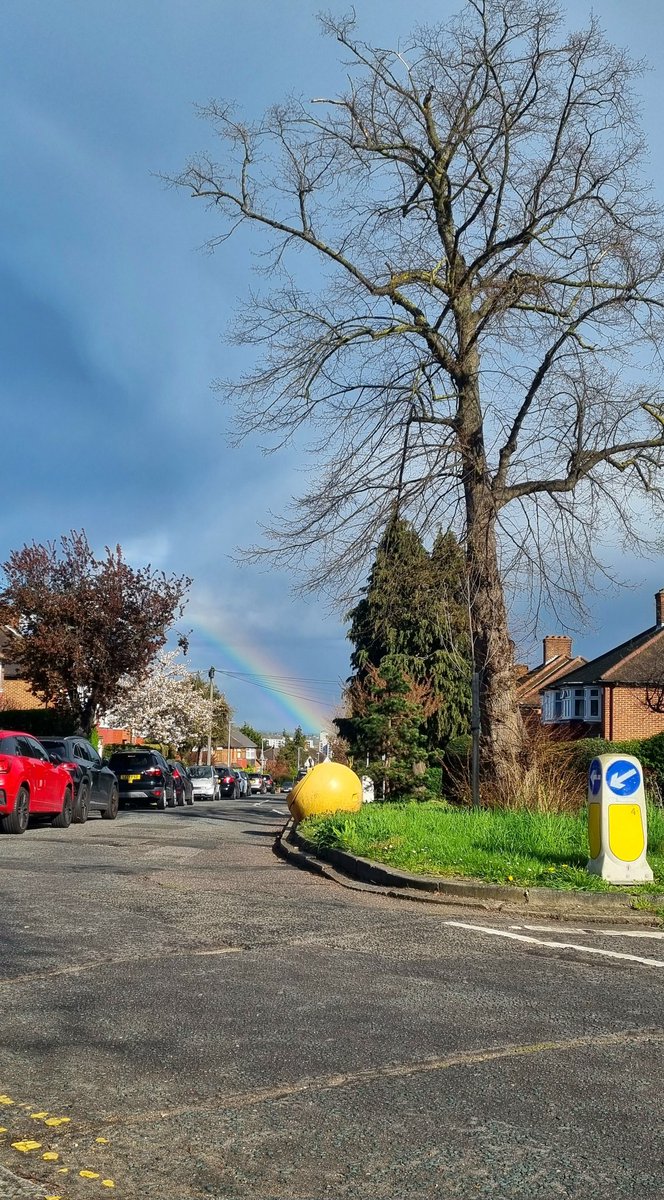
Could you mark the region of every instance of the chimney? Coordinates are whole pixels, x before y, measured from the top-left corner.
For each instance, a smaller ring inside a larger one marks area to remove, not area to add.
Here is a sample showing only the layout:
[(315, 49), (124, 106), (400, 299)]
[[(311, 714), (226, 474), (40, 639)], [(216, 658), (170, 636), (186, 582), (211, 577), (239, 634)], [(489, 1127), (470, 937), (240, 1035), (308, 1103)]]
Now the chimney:
[[(561, 657), (572, 658), (572, 638), (565, 635), (548, 635), (543, 640), (543, 666), (556, 657)], [(664, 602), (664, 593), (662, 598)]]
[(655, 594), (656, 616), (656, 624), (658, 628), (662, 628), (664, 625), (664, 588)]

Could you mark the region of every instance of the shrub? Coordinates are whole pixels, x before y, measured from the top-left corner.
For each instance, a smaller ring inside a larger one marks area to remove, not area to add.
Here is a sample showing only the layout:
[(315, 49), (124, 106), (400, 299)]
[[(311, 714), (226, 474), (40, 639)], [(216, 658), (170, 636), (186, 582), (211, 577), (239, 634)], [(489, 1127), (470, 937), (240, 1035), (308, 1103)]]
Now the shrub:
[(36, 737), (59, 735), (73, 735), (76, 731), (76, 719), (71, 713), (64, 714), (56, 709), (3, 709), (0, 713), (0, 722), (5, 729), (11, 729), (31, 734)]

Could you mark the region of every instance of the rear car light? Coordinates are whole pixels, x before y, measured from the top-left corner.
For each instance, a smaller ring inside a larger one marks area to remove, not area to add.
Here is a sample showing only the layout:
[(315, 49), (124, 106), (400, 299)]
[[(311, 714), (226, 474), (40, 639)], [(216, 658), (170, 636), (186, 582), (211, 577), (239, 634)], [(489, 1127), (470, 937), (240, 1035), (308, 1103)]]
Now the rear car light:
[(160, 768), (150, 768), (145, 771), (145, 774), (148, 776), (161, 779), (162, 777), (162, 772)]
[(11, 769), (11, 760), (4, 757), (0, 757), (0, 773), (4, 774), (8, 773)]
[(68, 770), (75, 773), (78, 769), (78, 764), (74, 762), (68, 762), (64, 761), (57, 765), (64, 766)]

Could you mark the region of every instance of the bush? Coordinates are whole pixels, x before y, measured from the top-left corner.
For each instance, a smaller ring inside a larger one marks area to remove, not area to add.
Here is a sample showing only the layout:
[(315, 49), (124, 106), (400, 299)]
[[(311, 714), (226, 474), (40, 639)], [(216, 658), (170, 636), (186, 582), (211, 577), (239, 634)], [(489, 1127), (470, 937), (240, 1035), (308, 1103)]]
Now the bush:
[(422, 781), (427, 790), (433, 798), (440, 798), (443, 793), (443, 772), (441, 767), (428, 767), (425, 773)]
[(73, 735), (76, 731), (76, 718), (70, 713), (65, 713), (52, 709), (3, 709), (0, 713), (0, 722), (5, 729), (14, 730), (31, 734), (36, 737), (60, 735)]

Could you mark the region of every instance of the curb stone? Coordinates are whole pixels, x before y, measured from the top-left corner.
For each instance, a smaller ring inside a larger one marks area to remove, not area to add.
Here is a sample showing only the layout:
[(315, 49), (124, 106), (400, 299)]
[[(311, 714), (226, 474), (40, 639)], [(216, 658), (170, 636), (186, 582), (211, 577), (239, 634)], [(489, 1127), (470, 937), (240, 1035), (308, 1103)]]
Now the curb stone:
[[(536, 913), (540, 916), (583, 918), (587, 921), (610, 919), (655, 926), (661, 924), (656, 914), (634, 906), (637, 898), (631, 894), (566, 891), (544, 887), (524, 888), (434, 876), (416, 875), (333, 848), (316, 848), (299, 834), (291, 820), (276, 838), (273, 849), (276, 855), (292, 865), (328, 879), (347, 888), (432, 904), (443, 904), (514, 913)], [(647, 899), (655, 906), (664, 907), (664, 895), (653, 895)]]

